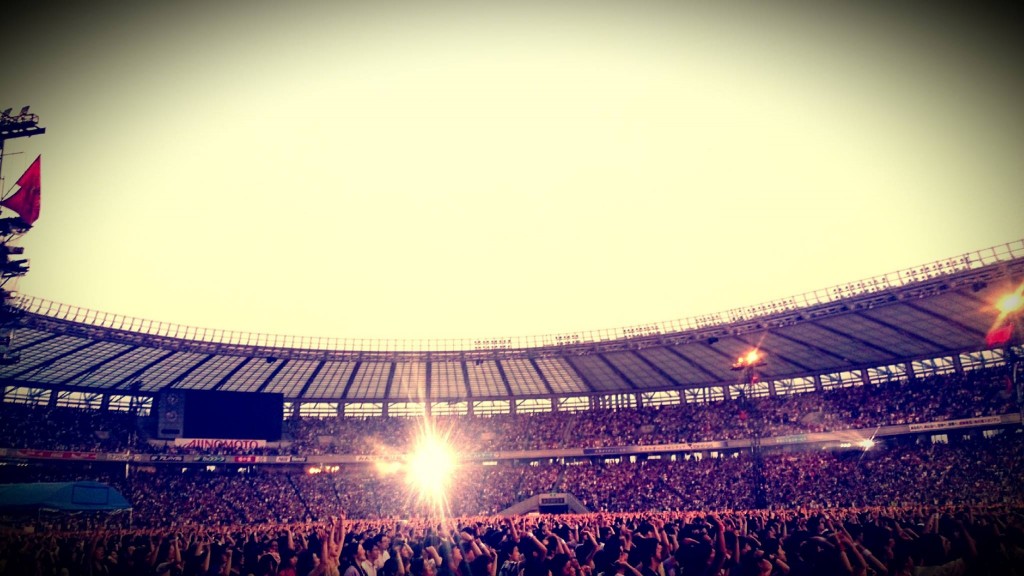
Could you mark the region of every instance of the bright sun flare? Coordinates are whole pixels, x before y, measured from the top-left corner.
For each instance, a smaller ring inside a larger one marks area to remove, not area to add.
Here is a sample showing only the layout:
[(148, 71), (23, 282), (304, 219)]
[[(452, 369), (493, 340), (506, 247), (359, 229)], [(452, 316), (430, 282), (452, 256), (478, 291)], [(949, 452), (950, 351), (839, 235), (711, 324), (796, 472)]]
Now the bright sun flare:
[(419, 497), (420, 501), (428, 505), (436, 511), (443, 512), (447, 503), (447, 491), (457, 465), (457, 457), (452, 447), (429, 426), (425, 427), (408, 456), (406, 467), (406, 481)]

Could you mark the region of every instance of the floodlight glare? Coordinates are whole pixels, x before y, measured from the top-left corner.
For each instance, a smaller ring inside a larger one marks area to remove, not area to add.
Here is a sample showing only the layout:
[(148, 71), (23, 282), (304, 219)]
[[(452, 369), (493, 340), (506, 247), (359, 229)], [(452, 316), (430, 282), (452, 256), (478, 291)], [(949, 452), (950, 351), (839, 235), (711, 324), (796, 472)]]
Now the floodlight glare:
[(1014, 314), (1024, 308), (1024, 299), (1019, 290), (1005, 295), (998, 300), (995, 307), (1004, 315)]
[(765, 365), (764, 355), (756, 348), (749, 351), (743, 355), (737, 358), (736, 362), (732, 366), (732, 370), (740, 370)]
[(999, 312), (998, 316), (986, 335), (986, 343), (989, 347), (1004, 346), (1008, 345), (1013, 338), (1021, 312), (1024, 307), (1024, 282), (1014, 290), (1000, 297), (995, 303), (995, 307)]

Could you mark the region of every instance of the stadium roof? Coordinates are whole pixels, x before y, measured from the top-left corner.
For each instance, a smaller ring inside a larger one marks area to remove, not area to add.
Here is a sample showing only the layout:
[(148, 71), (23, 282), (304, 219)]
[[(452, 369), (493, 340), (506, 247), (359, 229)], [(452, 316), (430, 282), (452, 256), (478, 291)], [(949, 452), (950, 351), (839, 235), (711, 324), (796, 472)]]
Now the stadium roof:
[(496, 400), (660, 391), (717, 386), (738, 381), (731, 365), (753, 346), (768, 354), (768, 363), (758, 370), (763, 381), (849, 371), (981, 350), (997, 315), (993, 302), (1024, 281), (1024, 245), (1021, 241), (782, 300), (689, 319), (594, 332), (480, 340), (407, 341), (326, 339), (229, 332), (153, 322), (22, 297), (13, 302), (21, 312), (10, 350), (19, 356), (18, 362), (0, 367), (3, 384), (115, 393), (153, 393), (169, 388), (282, 393), (287, 399), (309, 401), (375, 402)]

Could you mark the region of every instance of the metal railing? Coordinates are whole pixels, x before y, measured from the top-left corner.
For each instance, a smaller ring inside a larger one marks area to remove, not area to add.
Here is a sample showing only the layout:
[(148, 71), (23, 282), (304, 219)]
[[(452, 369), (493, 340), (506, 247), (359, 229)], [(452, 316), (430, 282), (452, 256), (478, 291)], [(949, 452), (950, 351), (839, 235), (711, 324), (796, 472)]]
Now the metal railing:
[(1024, 257), (1024, 239), (850, 283), (838, 285), (764, 303), (681, 319), (648, 323), (609, 329), (586, 330), (568, 333), (471, 339), (367, 339), (270, 334), (197, 327), (103, 312), (18, 294), (11, 303), (19, 309), (42, 316), (109, 329), (184, 340), (241, 346), (328, 351), (354, 351), (377, 352), (475, 351), (501, 349), (519, 349), (602, 342), (662, 334), (670, 334), (724, 325), (835, 302), (854, 297), (906, 286), (939, 277), (1018, 259)]

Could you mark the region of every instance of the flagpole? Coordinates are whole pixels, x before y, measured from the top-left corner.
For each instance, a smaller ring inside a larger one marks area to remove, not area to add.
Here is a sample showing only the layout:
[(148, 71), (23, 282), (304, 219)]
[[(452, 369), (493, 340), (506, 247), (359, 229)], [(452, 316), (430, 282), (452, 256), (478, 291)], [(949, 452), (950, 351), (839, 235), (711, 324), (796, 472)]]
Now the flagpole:
[[(9, 154), (4, 154), (3, 145), (3, 141), (0, 141), (0, 190), (3, 190), (3, 184), (5, 180), (2, 174), (3, 159)], [(0, 195), (0, 201), (7, 199), (13, 189), (15, 185), (11, 184), (13, 185)], [(18, 155), (24, 152), (13, 152), (8, 155)]]
[[(2, 190), (2, 185), (4, 181), (3, 174), (3, 160), (5, 156), (4, 149), (5, 139), (0, 139), (0, 190)], [(5, 200), (11, 191), (9, 189), (0, 196), (0, 201)], [(11, 188), (13, 190), (13, 184)]]

